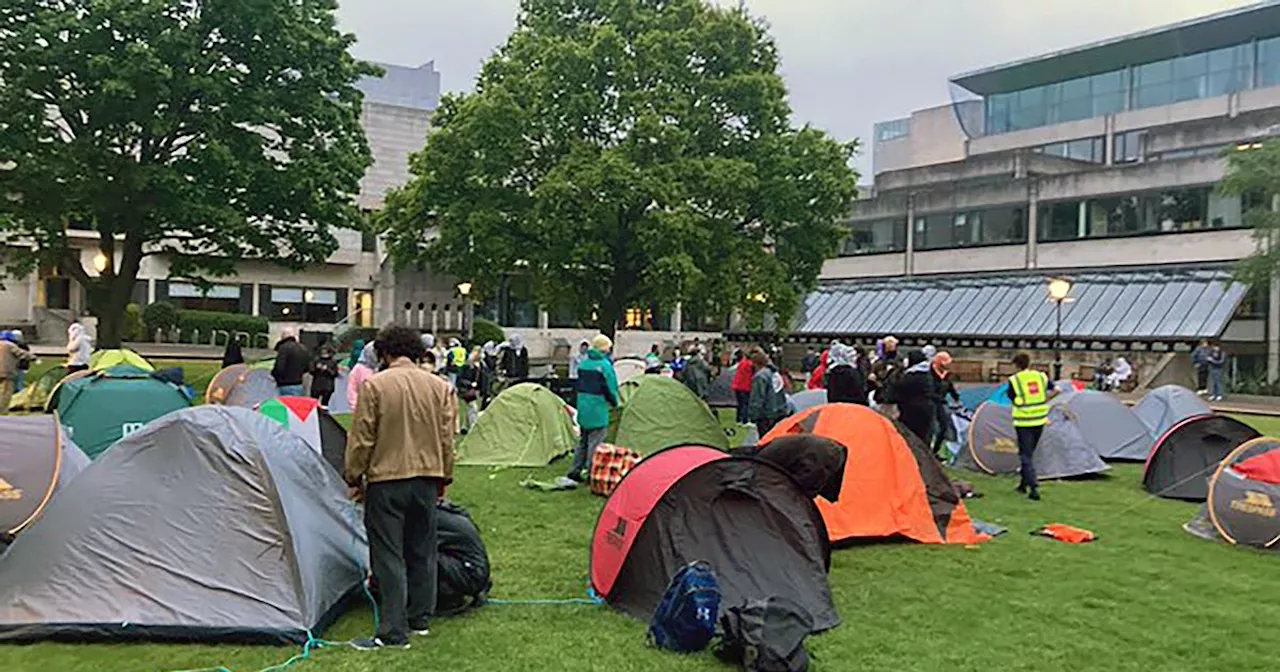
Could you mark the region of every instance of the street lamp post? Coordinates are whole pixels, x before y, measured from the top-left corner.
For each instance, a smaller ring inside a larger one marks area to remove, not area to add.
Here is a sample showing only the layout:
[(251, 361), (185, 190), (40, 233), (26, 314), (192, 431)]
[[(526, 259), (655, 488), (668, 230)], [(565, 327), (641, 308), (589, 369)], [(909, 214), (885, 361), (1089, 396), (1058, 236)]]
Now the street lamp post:
[(458, 284), (456, 288), (464, 303), (463, 316), (466, 321), (466, 326), (465, 333), (469, 342), (473, 335), (473, 316), (471, 315), (470, 294), (472, 290), (472, 282), (464, 281)]
[(1062, 311), (1063, 303), (1067, 302), (1072, 286), (1071, 282), (1064, 278), (1054, 278), (1049, 281), (1048, 290), (1050, 300), (1056, 304), (1056, 322), (1054, 348), (1054, 381), (1062, 380), (1062, 359), (1061, 355), (1062, 325)]

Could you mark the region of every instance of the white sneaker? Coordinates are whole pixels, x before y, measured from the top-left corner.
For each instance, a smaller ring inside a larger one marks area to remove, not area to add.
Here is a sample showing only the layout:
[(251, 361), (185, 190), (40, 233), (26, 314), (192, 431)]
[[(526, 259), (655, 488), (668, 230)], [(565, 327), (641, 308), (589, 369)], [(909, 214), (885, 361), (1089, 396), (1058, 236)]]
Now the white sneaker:
[(561, 476), (554, 482), (557, 487), (567, 489), (574, 489), (579, 486), (579, 482), (564, 476)]

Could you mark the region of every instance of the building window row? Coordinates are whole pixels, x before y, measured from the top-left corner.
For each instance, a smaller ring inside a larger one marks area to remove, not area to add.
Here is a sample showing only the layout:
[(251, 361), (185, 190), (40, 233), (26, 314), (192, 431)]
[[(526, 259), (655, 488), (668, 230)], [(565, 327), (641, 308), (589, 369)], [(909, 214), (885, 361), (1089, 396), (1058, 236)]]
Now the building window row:
[(1094, 137), (1070, 141), (1049, 144), (1038, 147), (1033, 150), (1037, 153), (1091, 163), (1105, 163), (1106, 159), (1105, 150), (1105, 137)]
[(909, 136), (910, 126), (910, 118), (904, 118), (895, 120), (877, 123), (874, 127), (876, 141), (881, 142), (889, 141)]
[(1019, 205), (920, 216), (915, 219), (914, 246), (916, 250), (933, 250), (1004, 244), (1026, 243), (1026, 208)]
[(1149, 63), (1136, 64), (1132, 67), (1007, 93), (988, 95), (985, 100), (985, 129), (988, 134), (996, 134), (1104, 116), (1130, 110), (1161, 106), (1184, 101), (1217, 97), (1254, 88), (1280, 85), (1280, 37), (1276, 37)]
[(841, 256), (849, 256), (906, 251), (907, 221), (905, 217), (856, 222), (851, 225), (851, 232), (842, 245)]
[(1253, 205), (1236, 196), (1222, 196), (1213, 187), (1200, 187), (1042, 204), (1038, 212), (1038, 239), (1043, 242), (1215, 229), (1238, 228), (1244, 226), (1244, 212)]

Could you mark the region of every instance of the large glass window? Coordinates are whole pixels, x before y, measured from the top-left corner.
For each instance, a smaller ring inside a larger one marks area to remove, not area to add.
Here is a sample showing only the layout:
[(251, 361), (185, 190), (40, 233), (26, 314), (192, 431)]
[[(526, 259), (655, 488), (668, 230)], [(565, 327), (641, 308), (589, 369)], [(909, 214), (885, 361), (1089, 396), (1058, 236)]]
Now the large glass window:
[(1216, 228), (1237, 228), (1244, 225), (1242, 202), (1238, 196), (1220, 196), (1212, 187), (1199, 187), (1045, 204), (1041, 205), (1038, 213), (1040, 241), (1055, 241), (1155, 233), (1168, 233)]
[(993, 94), (986, 99), (987, 130), (993, 134), (1085, 119), (1115, 113), (1125, 109), (1128, 89), (1128, 76), (1124, 69), (1004, 94)]
[(171, 282), (168, 286), (168, 295), (171, 303), (180, 309), (201, 310), (234, 313), (240, 311), (241, 288), (237, 285), (214, 285), (206, 292), (196, 285), (187, 283)]
[(915, 224), (915, 250), (945, 249), (983, 245), (1008, 244), (1025, 242), (1026, 230), (1025, 208), (1018, 206), (1007, 206), (980, 210), (928, 215), (917, 218)]
[(1258, 62), (1257, 83), (1258, 87), (1267, 87), (1280, 85), (1280, 37), (1277, 37), (1257, 42), (1257, 58)]
[(1226, 95), (1249, 88), (1252, 80), (1251, 50), (1249, 45), (1240, 45), (1141, 65), (1135, 68), (1135, 107), (1141, 108), (1165, 105), (1176, 102)]
[(877, 141), (889, 141), (909, 136), (910, 126), (910, 118), (905, 118), (875, 124), (874, 130)]
[[(325, 324), (335, 324), (345, 316), (341, 309), (339, 290), (280, 287), (272, 287), (270, 314), (273, 319), (285, 321)], [(172, 285), (169, 294), (172, 296)]]
[(1105, 163), (1105, 139), (1101, 137), (1096, 137), (1045, 145), (1037, 148), (1036, 152), (1059, 157), (1094, 163)]
[(1145, 138), (1146, 131), (1130, 131), (1130, 132), (1115, 134), (1114, 141), (1113, 163), (1130, 163), (1139, 161), (1142, 157), (1142, 144)]
[(854, 222), (851, 226), (851, 233), (842, 246), (842, 254), (846, 256), (904, 251), (906, 247), (906, 218), (893, 218), (881, 220), (862, 222)]

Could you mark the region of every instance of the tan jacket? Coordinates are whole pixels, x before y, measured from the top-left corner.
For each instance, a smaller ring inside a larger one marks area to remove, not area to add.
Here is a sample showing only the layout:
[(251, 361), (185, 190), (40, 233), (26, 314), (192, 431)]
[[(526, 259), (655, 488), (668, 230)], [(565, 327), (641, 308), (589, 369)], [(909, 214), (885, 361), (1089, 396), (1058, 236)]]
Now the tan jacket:
[(13, 379), (20, 361), (31, 361), (36, 358), (30, 352), (19, 347), (15, 344), (7, 340), (0, 340), (0, 379)]
[(345, 457), (345, 479), (349, 485), (359, 485), (363, 479), (370, 483), (422, 477), (434, 477), (452, 481), (454, 454), (454, 430), (456, 425), (457, 401), (448, 383), (437, 376), (427, 373), (405, 359), (370, 378), (359, 391)]

